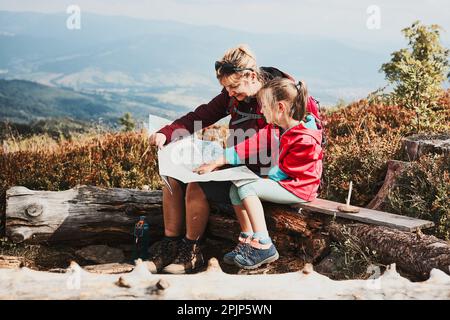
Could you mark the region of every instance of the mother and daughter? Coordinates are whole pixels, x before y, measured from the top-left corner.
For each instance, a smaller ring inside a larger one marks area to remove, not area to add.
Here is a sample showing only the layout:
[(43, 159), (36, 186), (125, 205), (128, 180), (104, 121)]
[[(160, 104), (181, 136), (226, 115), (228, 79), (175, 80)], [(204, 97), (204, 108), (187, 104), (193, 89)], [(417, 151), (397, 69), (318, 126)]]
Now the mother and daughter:
[[(210, 202), (215, 202), (232, 204), (241, 228), (237, 246), (224, 256), (224, 262), (246, 269), (252, 269), (277, 260), (279, 255), (268, 233), (261, 201), (266, 201), (283, 204), (291, 204), (311, 201), (317, 196), (322, 170), (322, 133), (317, 105), (312, 97), (308, 96), (306, 85), (302, 82), (295, 83), (293, 78), (275, 68), (258, 68), (254, 56), (247, 46), (240, 46), (227, 51), (221, 61), (216, 62), (216, 75), (223, 88), (222, 92), (207, 104), (199, 106), (196, 110), (175, 121), (150, 137), (150, 142), (160, 147), (175, 139), (177, 128), (192, 133), (195, 121), (202, 121), (202, 127), (206, 127), (229, 115), (230, 119), (229, 127), (233, 133), (228, 139), (224, 155), (213, 162), (202, 165), (193, 171), (202, 174), (215, 170), (225, 165), (245, 165), (263, 178), (237, 187), (231, 182), (184, 183), (169, 177), (172, 193), (163, 187), (163, 209), (165, 237), (150, 248), (149, 269), (153, 272), (183, 273), (195, 271), (205, 263), (199, 245), (207, 225)], [(262, 164), (259, 158), (262, 152), (272, 155), (273, 163)], [(257, 133), (243, 140), (249, 130)]]

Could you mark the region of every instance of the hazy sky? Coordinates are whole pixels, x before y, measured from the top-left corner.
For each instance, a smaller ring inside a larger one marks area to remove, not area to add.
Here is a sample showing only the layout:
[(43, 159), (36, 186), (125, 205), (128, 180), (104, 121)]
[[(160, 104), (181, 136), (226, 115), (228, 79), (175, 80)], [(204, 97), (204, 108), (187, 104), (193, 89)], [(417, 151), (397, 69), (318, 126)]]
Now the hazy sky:
[[(435, 23), (441, 25), (447, 31), (442, 34), (442, 38), (446, 43), (450, 43), (450, 20), (448, 15), (450, 11), (450, 0), (315, 0), (284, 0), (279, 1), (271, 0), (123, 0), (38, 0), (0, 0), (0, 10), (21, 11), (64, 12), (69, 5), (74, 4), (78, 5), (82, 11), (91, 12), (107, 15), (119, 15), (149, 19), (171, 20), (200, 25), (214, 25), (255, 32), (296, 33), (311, 35), (320, 35), (354, 44), (373, 45), (382, 42), (397, 42), (401, 40), (400, 30), (418, 19), (427, 24)], [(368, 29), (367, 24), (368, 19), (378, 14), (374, 11), (366, 12), (374, 4), (379, 10), (379, 29)]]

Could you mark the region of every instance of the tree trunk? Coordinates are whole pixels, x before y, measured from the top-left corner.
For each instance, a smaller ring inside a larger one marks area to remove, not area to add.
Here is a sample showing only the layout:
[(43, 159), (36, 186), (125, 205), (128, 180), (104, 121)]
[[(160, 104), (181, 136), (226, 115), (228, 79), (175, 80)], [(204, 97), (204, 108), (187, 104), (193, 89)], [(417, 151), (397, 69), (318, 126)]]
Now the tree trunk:
[(405, 151), (408, 157), (409, 161), (414, 161), (418, 159), (421, 155), (431, 153), (443, 154), (450, 155), (450, 134), (431, 134), (427, 135), (423, 134), (418, 134), (412, 136), (403, 138), (402, 144)]
[(387, 264), (395, 263), (399, 268), (404, 270), (420, 279), (426, 279), (433, 268), (439, 269), (450, 275), (450, 245), (445, 241), (439, 239), (433, 236), (425, 235), (419, 232), (413, 233), (396, 230), (381, 226), (372, 226), (361, 224), (348, 224), (344, 226), (337, 224), (330, 224), (329, 228), (330, 234), (333, 240), (341, 242), (350, 239), (357, 241), (359, 245), (363, 248), (367, 247), (370, 251), (375, 251), (382, 263)]
[(90, 186), (81, 186), (69, 190), (57, 192), (45, 191), (35, 191), (22, 187), (13, 187), (7, 191), (6, 226), (6, 235), (14, 242), (40, 243), (45, 242), (55, 243), (70, 242), (82, 245), (94, 243), (99, 243), (113, 241), (132, 241), (133, 229), (139, 215), (146, 215), (153, 230), (160, 233), (162, 228), (161, 205), (162, 191), (147, 191), (113, 188), (109, 189)]
[[(162, 191), (146, 191), (114, 188), (108, 189), (91, 186), (81, 186), (65, 191), (56, 192), (44, 191), (35, 191), (22, 187), (13, 187), (7, 191), (6, 229), (7, 235), (13, 242), (40, 243), (64, 243), (76, 245), (129, 243), (133, 242), (133, 227), (140, 215), (145, 215), (150, 225), (150, 241), (155, 241), (163, 236), (163, 219), (161, 209)], [(277, 206), (264, 204), (268, 227), (279, 251), (292, 253), (305, 252), (311, 257), (306, 260), (311, 262), (320, 257), (327, 251), (327, 238), (320, 234), (322, 223), (319, 219), (307, 214), (301, 214), (288, 206)], [(216, 212), (211, 215), (207, 230), (207, 235), (236, 242), (240, 230), (238, 222), (233, 213)]]
[(410, 164), (409, 162), (400, 161), (394, 160), (388, 160), (388, 168), (383, 185), (380, 189), (375, 197), (371, 201), (367, 206), (367, 208), (375, 210), (383, 210), (383, 205), (386, 203), (389, 193), (395, 185), (398, 177), (405, 169), (407, 169)]
[[(34, 191), (21, 187), (14, 187), (7, 191), (7, 235), (16, 242), (43, 243), (41, 242), (58, 243), (65, 242), (75, 246), (100, 243), (132, 243), (132, 229), (139, 215), (146, 215), (150, 224), (150, 237), (152, 241), (161, 238), (163, 231), (163, 225), (161, 209), (161, 191), (145, 191), (126, 189), (107, 189), (89, 186), (82, 186), (70, 190), (58, 192)], [(403, 270), (422, 277), (428, 274), (433, 267), (448, 273), (450, 262), (450, 245), (434, 237), (426, 236), (417, 237), (417, 234), (371, 225), (356, 224), (349, 227), (362, 244), (378, 252), (385, 263), (397, 263)], [(302, 210), (301, 214), (289, 207), (270, 204), (264, 204), (266, 218), (269, 231), (279, 251), (283, 254), (304, 255), (306, 262), (316, 262), (329, 251), (329, 237), (325, 232), (331, 218), (320, 214), (309, 213)], [(239, 230), (238, 222), (233, 215), (216, 212), (211, 215), (206, 235), (226, 240), (236, 241)], [(343, 227), (340, 223), (330, 227), (331, 236), (336, 240), (343, 240), (345, 235), (339, 232)]]

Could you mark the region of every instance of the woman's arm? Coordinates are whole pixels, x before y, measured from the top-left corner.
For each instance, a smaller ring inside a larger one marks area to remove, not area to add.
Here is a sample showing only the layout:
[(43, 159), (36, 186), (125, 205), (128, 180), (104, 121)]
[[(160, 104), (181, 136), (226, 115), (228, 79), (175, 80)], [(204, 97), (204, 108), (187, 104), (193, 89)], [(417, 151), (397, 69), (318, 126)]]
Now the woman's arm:
[[(188, 113), (175, 121), (171, 124), (164, 127), (157, 132), (163, 134), (166, 138), (165, 144), (169, 143), (176, 138), (189, 135), (193, 133), (195, 129), (202, 129), (211, 125), (228, 115), (227, 114), (227, 107), (229, 102), (229, 98), (225, 91), (222, 92), (209, 102), (209, 103), (201, 105), (193, 111)], [(195, 126), (195, 122), (198, 121), (200, 125)]]

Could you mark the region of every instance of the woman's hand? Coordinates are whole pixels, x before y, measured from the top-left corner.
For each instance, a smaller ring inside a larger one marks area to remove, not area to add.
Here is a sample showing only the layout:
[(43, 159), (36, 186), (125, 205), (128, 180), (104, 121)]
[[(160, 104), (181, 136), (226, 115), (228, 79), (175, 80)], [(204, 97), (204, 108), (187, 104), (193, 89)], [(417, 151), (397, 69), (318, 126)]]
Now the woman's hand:
[(160, 149), (163, 147), (166, 141), (166, 137), (164, 134), (160, 133), (154, 133), (149, 137), (149, 141), (151, 145), (155, 145)]
[(225, 157), (221, 157), (214, 161), (215, 162), (207, 163), (203, 164), (197, 168), (193, 170), (193, 172), (199, 174), (203, 174), (211, 172), (216, 170), (227, 163)]

